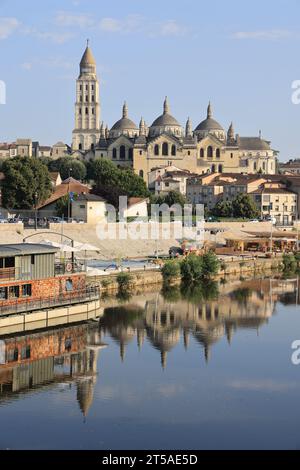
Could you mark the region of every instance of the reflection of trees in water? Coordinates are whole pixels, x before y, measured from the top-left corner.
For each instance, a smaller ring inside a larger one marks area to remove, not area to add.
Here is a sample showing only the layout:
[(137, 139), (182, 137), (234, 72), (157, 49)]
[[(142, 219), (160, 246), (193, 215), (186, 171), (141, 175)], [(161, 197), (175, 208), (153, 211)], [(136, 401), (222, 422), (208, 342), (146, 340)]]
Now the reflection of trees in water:
[(181, 297), (189, 302), (197, 304), (201, 302), (206, 301), (217, 300), (219, 293), (219, 289), (217, 281), (207, 281), (202, 283), (190, 285), (186, 284), (181, 284)]
[(248, 302), (253, 292), (253, 290), (247, 287), (243, 288), (241, 288), (237, 289), (231, 293), (229, 294), (231, 299), (236, 300), (239, 304), (246, 305)]

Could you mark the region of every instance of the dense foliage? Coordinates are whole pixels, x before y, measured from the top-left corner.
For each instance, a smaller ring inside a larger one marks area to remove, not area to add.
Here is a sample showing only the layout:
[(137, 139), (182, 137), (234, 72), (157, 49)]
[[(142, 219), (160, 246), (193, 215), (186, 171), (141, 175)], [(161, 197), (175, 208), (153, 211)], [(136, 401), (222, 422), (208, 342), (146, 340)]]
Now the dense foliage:
[(15, 157), (5, 161), (3, 164), (2, 170), (5, 176), (2, 187), (2, 203), (4, 207), (18, 209), (33, 209), (35, 206), (44, 201), (50, 196), (52, 187), (49, 172), (46, 166), (39, 159), (31, 157)]
[(212, 214), (218, 217), (229, 217), (240, 218), (251, 219), (255, 218), (259, 216), (259, 212), (255, 203), (253, 199), (247, 194), (239, 194), (232, 201), (219, 201), (216, 205), (212, 211)]
[(109, 202), (115, 206), (118, 206), (118, 200), (119, 196), (136, 197), (149, 197), (149, 191), (143, 179), (134, 173), (132, 169), (128, 168), (120, 169), (112, 162), (106, 159), (97, 158), (88, 164), (88, 177), (93, 179), (95, 183), (94, 190), (97, 194), (103, 197)]
[(86, 179), (87, 173), (87, 169), (85, 164), (81, 161), (71, 157), (62, 157), (55, 160), (50, 160), (48, 164), (49, 171), (57, 171), (60, 173), (62, 180), (66, 179), (70, 176), (77, 180), (82, 181)]

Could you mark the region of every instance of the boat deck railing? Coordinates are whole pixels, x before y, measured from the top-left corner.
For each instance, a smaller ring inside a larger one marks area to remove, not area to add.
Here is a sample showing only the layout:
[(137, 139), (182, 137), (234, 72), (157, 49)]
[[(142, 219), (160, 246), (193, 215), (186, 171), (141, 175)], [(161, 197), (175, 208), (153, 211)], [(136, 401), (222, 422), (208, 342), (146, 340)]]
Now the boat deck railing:
[(89, 287), (76, 291), (70, 291), (70, 292), (57, 295), (50, 295), (46, 297), (45, 296), (37, 298), (23, 298), (9, 299), (9, 305), (7, 299), (0, 302), (0, 316), (6, 316), (12, 314), (25, 313), (43, 309), (48, 309), (83, 303), (91, 301), (99, 300), (100, 296), (99, 286), (95, 286), (93, 287)]

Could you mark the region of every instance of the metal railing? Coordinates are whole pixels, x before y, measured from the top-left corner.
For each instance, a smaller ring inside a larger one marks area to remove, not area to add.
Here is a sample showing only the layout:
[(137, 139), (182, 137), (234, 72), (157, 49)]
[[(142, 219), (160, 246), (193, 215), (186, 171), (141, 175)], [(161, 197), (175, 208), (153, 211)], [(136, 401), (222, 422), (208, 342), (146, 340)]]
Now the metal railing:
[(55, 265), (55, 275), (62, 275), (75, 273), (86, 272), (86, 263), (81, 263), (77, 261), (73, 262), (69, 261), (66, 261), (62, 262), (56, 262)]
[(100, 292), (98, 286), (94, 286), (92, 287), (87, 287), (81, 290), (68, 292), (53, 296), (34, 298), (21, 298), (1, 300), (0, 303), (0, 316), (5, 316), (11, 314), (31, 312), (37, 310), (71, 305), (100, 299)]

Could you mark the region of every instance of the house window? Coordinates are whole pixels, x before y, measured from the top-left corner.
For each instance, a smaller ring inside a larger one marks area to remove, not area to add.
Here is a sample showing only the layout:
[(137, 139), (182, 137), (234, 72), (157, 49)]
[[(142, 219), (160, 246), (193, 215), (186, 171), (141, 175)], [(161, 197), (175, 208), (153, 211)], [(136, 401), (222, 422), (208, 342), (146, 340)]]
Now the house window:
[(29, 345), (27, 346), (25, 346), (21, 348), (21, 359), (23, 360), (30, 359), (31, 353), (31, 349)]
[(24, 284), (26, 285), (22, 285), (22, 297), (30, 297), (32, 294), (32, 288), (31, 284)]
[(8, 351), (7, 357), (7, 361), (10, 362), (14, 362), (18, 361), (18, 348), (14, 348), (14, 349)]
[(7, 287), (0, 287), (0, 300), (4, 300), (7, 299)]
[(71, 280), (70, 278), (66, 280), (66, 283), (65, 288), (67, 292), (71, 292), (73, 289), (73, 283), (72, 278)]
[(19, 298), (19, 286), (10, 286), (9, 289), (9, 298)]

